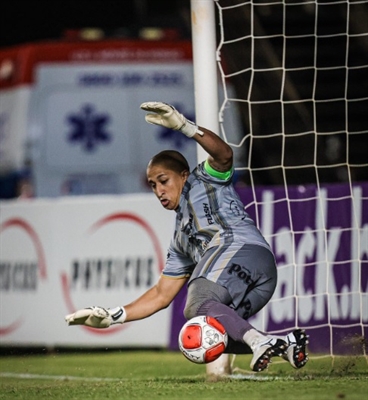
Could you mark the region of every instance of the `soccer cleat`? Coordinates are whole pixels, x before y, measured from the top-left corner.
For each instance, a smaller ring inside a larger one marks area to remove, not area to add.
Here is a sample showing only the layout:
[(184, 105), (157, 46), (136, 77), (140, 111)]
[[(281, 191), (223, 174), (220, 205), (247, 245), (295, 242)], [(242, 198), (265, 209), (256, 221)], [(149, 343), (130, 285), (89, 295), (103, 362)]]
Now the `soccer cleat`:
[(309, 337), (303, 329), (297, 329), (292, 332), (286, 335), (285, 340), (287, 344), (287, 347), (282, 357), (291, 364), (294, 368), (298, 369), (304, 367), (308, 360), (308, 355), (306, 347), (309, 342), (308, 337)]
[(253, 351), (253, 357), (250, 366), (253, 371), (258, 372), (265, 370), (271, 362), (271, 358), (274, 356), (283, 356), (287, 348), (287, 344), (284, 340), (276, 338), (269, 338), (262, 342), (256, 343), (251, 346)]

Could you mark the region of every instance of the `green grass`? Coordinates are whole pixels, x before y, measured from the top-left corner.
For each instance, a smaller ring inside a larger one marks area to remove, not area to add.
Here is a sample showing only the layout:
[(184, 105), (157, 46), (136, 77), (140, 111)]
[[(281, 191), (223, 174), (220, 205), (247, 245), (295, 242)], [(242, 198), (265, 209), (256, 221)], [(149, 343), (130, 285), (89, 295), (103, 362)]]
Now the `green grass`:
[(95, 353), (57, 353), (45, 355), (5, 356), (0, 357), (0, 399), (167, 399), (208, 399), (287, 400), (291, 399), (304, 400), (342, 399), (359, 400), (366, 398), (368, 391), (368, 361), (362, 357), (338, 357), (332, 362), (331, 358), (313, 359), (301, 370), (293, 370), (288, 363), (276, 359), (267, 372), (252, 374), (249, 370), (250, 356), (238, 356), (234, 364), (235, 368), (233, 378), (211, 379), (205, 374), (205, 366), (193, 364), (185, 359), (180, 353), (160, 351), (118, 351)]

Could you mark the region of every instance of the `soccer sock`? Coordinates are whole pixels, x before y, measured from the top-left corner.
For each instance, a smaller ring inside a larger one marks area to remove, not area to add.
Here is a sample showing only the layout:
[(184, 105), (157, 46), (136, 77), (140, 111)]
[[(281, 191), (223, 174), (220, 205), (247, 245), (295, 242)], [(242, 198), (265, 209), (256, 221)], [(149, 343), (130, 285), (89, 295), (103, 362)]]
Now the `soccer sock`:
[(201, 305), (197, 311), (197, 315), (204, 315), (213, 317), (219, 321), (223, 325), (227, 332), (230, 337), (235, 341), (245, 343), (244, 338), (243, 338), (246, 332), (254, 328), (249, 322), (243, 319), (231, 308), (224, 304), (211, 300), (209, 300)]
[(242, 340), (252, 348), (259, 343), (268, 339), (267, 336), (264, 335), (252, 327), (252, 328), (247, 331), (244, 335)]
[(252, 351), (250, 347), (245, 343), (234, 341), (229, 335), (228, 338), (228, 343), (224, 352), (226, 354), (236, 354), (238, 355), (243, 354), (252, 354)]

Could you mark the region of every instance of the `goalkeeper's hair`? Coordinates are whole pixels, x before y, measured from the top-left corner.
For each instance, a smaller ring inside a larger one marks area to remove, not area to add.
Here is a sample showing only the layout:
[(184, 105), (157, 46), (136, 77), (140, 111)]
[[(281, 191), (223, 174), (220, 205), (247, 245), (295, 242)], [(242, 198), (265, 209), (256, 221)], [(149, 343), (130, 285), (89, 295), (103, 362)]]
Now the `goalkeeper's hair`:
[(157, 165), (161, 165), (168, 169), (180, 174), (184, 171), (190, 171), (189, 165), (186, 159), (180, 152), (173, 150), (164, 150), (157, 154), (152, 158), (148, 164), (147, 168)]

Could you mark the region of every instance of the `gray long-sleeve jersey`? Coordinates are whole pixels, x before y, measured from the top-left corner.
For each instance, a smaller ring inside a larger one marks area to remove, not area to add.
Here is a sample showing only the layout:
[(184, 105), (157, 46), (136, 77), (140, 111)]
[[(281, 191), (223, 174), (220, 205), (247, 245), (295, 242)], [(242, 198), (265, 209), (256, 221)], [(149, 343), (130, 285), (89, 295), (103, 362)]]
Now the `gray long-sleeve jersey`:
[[(195, 277), (204, 276), (211, 280), (216, 282), (224, 269), (229, 266), (231, 259), (244, 244), (253, 244), (265, 247), (271, 250), (268, 244), (250, 217), (245, 211), (243, 205), (231, 182), (231, 175), (226, 181), (212, 176), (205, 170), (204, 163), (200, 163), (189, 176), (182, 192), (176, 218), (175, 231), (170, 244), (167, 261), (162, 275), (176, 278), (192, 275), (197, 264), (200, 269), (195, 271)], [(218, 250), (216, 258), (200, 263), (206, 253), (215, 246)]]

